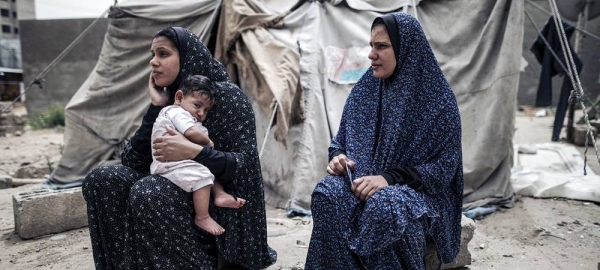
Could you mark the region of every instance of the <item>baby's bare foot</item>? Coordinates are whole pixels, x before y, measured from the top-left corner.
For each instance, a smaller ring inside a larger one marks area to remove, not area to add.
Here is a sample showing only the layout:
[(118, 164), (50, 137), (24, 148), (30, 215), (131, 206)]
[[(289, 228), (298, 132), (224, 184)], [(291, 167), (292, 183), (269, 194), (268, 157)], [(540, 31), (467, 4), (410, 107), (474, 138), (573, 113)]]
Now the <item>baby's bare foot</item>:
[(209, 216), (208, 215), (204, 216), (196, 216), (194, 221), (196, 225), (197, 226), (202, 229), (211, 234), (216, 235), (220, 235), (224, 233), (225, 229), (222, 227), (213, 219)]
[(246, 200), (241, 198), (237, 198), (237, 201), (232, 195), (225, 193), (219, 193), (221, 194), (216, 194), (214, 200), (214, 204), (219, 207), (228, 208), (239, 208), (243, 206), (246, 202)]

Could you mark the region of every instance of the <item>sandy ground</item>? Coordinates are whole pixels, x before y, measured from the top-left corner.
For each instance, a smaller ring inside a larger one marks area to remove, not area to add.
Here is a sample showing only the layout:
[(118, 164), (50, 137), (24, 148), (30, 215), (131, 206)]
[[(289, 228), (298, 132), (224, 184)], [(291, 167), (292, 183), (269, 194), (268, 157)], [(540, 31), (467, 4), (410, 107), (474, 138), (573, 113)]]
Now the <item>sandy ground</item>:
[[(501, 210), (477, 221), (475, 235), (469, 246), (474, 261), (467, 269), (600, 269), (600, 204), (562, 199), (537, 199), (520, 197), (514, 208)], [(14, 232), (14, 224), (12, 202), (12, 195), (32, 189), (32, 185), (0, 190), (0, 269), (93, 269), (92, 251), (87, 227), (58, 234), (45, 236), (30, 240), (22, 240)], [(18, 137), (0, 138), (0, 173), (13, 173), (24, 163), (28, 162), (33, 165), (47, 164), (46, 155), (53, 161), (59, 155), (63, 144), (62, 130), (42, 130), (40, 131), (28, 131)], [(279, 260), (268, 269), (303, 269), (304, 262), (312, 228), (312, 219), (285, 219), (283, 210), (268, 207), (267, 214), (269, 221), (269, 243), (279, 254)], [(515, 143), (539, 143), (549, 141), (551, 129), (552, 117), (532, 117), (521, 115), (517, 117), (516, 127), (518, 131), (515, 136)], [(600, 173), (598, 162), (593, 160), (593, 149), (590, 156), (590, 166), (595, 172)]]

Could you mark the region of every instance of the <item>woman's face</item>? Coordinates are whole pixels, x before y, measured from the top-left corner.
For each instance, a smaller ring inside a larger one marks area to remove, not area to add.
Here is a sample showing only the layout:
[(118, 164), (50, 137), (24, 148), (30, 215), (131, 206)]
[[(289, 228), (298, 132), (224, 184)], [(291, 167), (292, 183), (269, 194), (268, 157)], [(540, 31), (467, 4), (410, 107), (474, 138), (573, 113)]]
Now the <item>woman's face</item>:
[(372, 29), (371, 34), (371, 40), (370, 42), (371, 50), (368, 56), (369, 60), (370, 58), (374, 77), (381, 79), (385, 79), (389, 77), (393, 74), (396, 67), (396, 61), (394, 52), (389, 36), (385, 27), (381, 25), (377, 25)]
[(151, 52), (153, 57), (150, 62), (152, 69), (152, 76), (156, 85), (160, 87), (165, 87), (171, 85), (176, 79), (180, 70), (180, 63), (179, 54), (177, 49), (170, 40), (165, 37), (161, 36), (156, 38), (152, 41)]

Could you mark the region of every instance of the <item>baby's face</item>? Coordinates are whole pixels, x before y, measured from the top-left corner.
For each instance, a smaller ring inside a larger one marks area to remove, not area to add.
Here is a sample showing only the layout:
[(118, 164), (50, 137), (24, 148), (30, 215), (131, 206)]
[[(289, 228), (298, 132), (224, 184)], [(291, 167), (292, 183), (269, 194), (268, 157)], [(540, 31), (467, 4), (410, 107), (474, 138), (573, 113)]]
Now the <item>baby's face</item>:
[(199, 92), (194, 92), (188, 95), (184, 95), (180, 105), (183, 109), (190, 113), (193, 116), (200, 122), (204, 122), (205, 119), (208, 112), (213, 105), (215, 100), (211, 100), (207, 95), (198, 93)]

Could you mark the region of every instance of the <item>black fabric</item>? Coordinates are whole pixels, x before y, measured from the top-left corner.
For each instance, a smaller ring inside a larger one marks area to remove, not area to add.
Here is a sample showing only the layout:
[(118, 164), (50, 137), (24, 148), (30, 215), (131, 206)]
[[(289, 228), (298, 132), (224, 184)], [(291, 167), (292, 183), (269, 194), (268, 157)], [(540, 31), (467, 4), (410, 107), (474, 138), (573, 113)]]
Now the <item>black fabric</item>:
[[(541, 32), (559, 59), (555, 58), (545, 44), (541, 37), (537, 37), (530, 50), (541, 64), (542, 68), (535, 105), (537, 107), (547, 107), (552, 105), (552, 77), (559, 74), (564, 75), (568, 72), (562, 68), (559, 61), (565, 64), (567, 63), (561, 47), (558, 30), (553, 18), (551, 16)], [(571, 25), (565, 22), (562, 22), (565, 33), (569, 40), (574, 32), (575, 28)], [(574, 57), (577, 66), (581, 65), (581, 62), (573, 50), (571, 45), (571, 53)]]
[[(130, 140), (131, 146), (138, 152), (145, 155), (151, 155), (151, 144), (150, 139), (152, 131), (153, 125), (159, 113), (164, 107), (160, 106), (156, 106), (151, 103), (149, 107), (143, 118), (142, 123), (140, 127), (136, 132), (134, 136)], [(149, 169), (144, 172), (149, 172)]]
[[(180, 59), (186, 59), (187, 55), (187, 39), (188, 35), (186, 33), (185, 29), (181, 27), (171, 27), (175, 33), (177, 38), (178, 51)], [(170, 85), (167, 88), (171, 97), (175, 97), (174, 96), (177, 90), (179, 90), (179, 86), (187, 74), (180, 72), (177, 77), (175, 81)], [(185, 62), (180, 60), (180, 70), (183, 70)], [(169, 104), (172, 104), (174, 100), (170, 100)]]
[[(384, 23), (385, 27), (390, 39), (396, 58), (400, 55), (400, 41), (399, 30), (395, 19), (393, 15), (394, 14), (388, 14), (377, 18), (374, 20), (374, 24), (379, 20), (380, 20)], [(396, 70), (398, 70), (398, 67), (396, 67)], [(393, 77), (395, 75), (393, 75), (389, 77)]]
[(181, 189), (167, 179), (156, 175), (149, 175), (125, 166), (108, 166), (98, 168), (89, 173), (83, 183), (83, 195), (86, 200), (90, 235), (96, 269), (162, 269), (166, 270), (195, 269), (217, 269), (217, 250), (213, 235), (191, 225), (194, 217), (192, 194)]
[[(561, 89), (559, 99), (556, 110), (551, 140), (554, 141), (559, 141), (560, 133), (564, 123), (565, 118), (569, 104), (569, 99), (573, 85), (569, 76), (565, 76)], [(582, 69), (582, 64), (577, 56), (573, 55), (577, 60), (576, 63), (577, 73), (580, 74)]]
[(347, 153), (343, 150), (339, 149), (336, 150), (331, 152), (331, 154), (329, 156), (329, 161), (330, 161), (335, 157), (341, 154), (347, 155), (345, 154)]
[[(564, 65), (568, 63), (561, 47), (559, 33), (553, 17), (550, 17), (548, 21), (542, 30), (541, 33), (549, 44), (551, 48), (547, 47), (542, 38), (538, 36), (530, 49), (542, 66), (535, 106), (540, 107), (552, 106), (552, 76), (559, 75), (565, 76), (563, 82), (556, 111), (552, 135), (552, 141), (558, 141), (568, 106), (568, 99), (573, 88), (572, 82), (569, 76), (567, 75), (568, 71), (563, 69), (560, 63)], [(570, 51), (574, 60), (578, 74), (582, 71), (582, 63), (569, 42)], [(565, 22), (562, 22), (567, 37), (569, 40), (575, 30), (573, 26)], [(554, 56), (550, 50), (554, 51), (558, 59)]]
[(222, 184), (227, 185), (233, 181), (235, 177), (235, 170), (236, 162), (235, 158), (232, 154), (224, 152), (218, 151), (211, 147), (203, 147), (203, 150), (193, 159), (199, 163), (201, 163), (208, 168), (215, 177), (220, 180)]
[(423, 191), (423, 183), (421, 177), (418, 172), (414, 168), (408, 167), (403, 167), (399, 168), (394, 168), (385, 170), (381, 175), (385, 178), (389, 185), (394, 185), (398, 184), (402, 185), (406, 185), (415, 190), (421, 192)]

